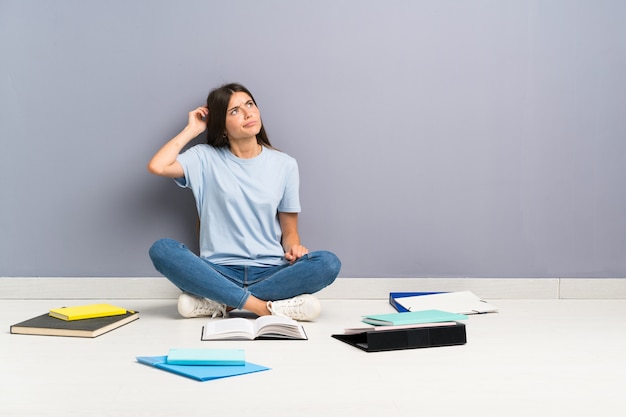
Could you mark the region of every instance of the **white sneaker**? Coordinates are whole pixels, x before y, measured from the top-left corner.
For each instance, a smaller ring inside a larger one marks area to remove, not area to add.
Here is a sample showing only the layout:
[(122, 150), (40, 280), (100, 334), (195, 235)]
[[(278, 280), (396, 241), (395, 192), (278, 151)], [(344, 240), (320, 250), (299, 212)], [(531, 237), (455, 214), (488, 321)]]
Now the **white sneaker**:
[(290, 299), (275, 301), (268, 301), (267, 306), (272, 315), (282, 316), (290, 318), (294, 320), (303, 321), (313, 321), (321, 314), (321, 307), (319, 301), (313, 296), (309, 294), (304, 294)]
[(207, 317), (209, 316), (213, 318), (220, 317), (227, 317), (226, 305), (215, 302), (215, 301), (185, 293), (182, 293), (178, 299), (178, 311), (182, 316), (187, 318), (202, 317)]

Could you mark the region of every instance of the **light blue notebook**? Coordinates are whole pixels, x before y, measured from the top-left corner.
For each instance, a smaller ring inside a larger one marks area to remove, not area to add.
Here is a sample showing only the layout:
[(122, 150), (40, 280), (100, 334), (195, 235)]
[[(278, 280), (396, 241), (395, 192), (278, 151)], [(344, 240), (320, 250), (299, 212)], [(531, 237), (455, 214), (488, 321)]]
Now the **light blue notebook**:
[(176, 374), (200, 381), (206, 381), (257, 372), (262, 371), (269, 370), (270, 368), (248, 362), (243, 366), (236, 365), (234, 366), (222, 366), (200, 365), (191, 366), (187, 365), (175, 365), (167, 364), (167, 356), (161, 356), (141, 357), (136, 358), (137, 362)]
[(437, 310), (420, 310), (422, 311), (417, 311), (393, 313), (386, 314), (368, 315), (362, 317), (363, 322), (374, 325), (404, 325), (413, 324), (434, 323), (464, 320), (469, 317), (466, 315)]
[(215, 366), (234, 365), (241, 366), (245, 365), (245, 351), (241, 349), (217, 349), (195, 348), (172, 348), (169, 351), (166, 361), (168, 364), (179, 365), (211, 365)]

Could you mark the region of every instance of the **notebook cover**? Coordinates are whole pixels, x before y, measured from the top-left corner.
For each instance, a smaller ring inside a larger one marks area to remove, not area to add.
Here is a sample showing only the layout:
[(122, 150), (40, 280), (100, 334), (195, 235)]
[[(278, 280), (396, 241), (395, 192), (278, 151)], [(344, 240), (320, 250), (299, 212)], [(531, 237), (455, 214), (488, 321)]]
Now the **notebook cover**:
[(166, 363), (176, 365), (204, 365), (223, 366), (230, 365), (242, 366), (246, 364), (245, 357), (245, 351), (241, 349), (213, 349), (191, 348), (172, 348), (168, 352)]
[(390, 304), (398, 311), (414, 311), (432, 309), (437, 309), (466, 315), (475, 314), (493, 313), (498, 311), (498, 308), (483, 300), (470, 291), (457, 291), (431, 294), (419, 293), (411, 295), (411, 293), (390, 293)]
[(99, 304), (94, 304), (59, 308), (50, 310), (49, 314), (55, 318), (69, 321), (112, 316), (126, 314), (127, 310), (110, 304), (101, 303)]
[(367, 315), (362, 317), (362, 321), (369, 324), (378, 325), (399, 325), (425, 323), (452, 321), (464, 320), (468, 318), (466, 315), (437, 310), (426, 310), (372, 315)]
[(92, 338), (108, 332), (131, 322), (139, 318), (139, 312), (128, 312), (124, 315), (96, 318), (83, 320), (67, 321), (52, 317), (47, 313), (10, 326), (10, 333), (15, 334), (42, 335), (51, 336), (85, 337)]
[(167, 356), (140, 356), (136, 358), (137, 362), (179, 375), (184, 376), (199, 381), (206, 381), (257, 372), (262, 371), (269, 370), (270, 368), (248, 362), (242, 366), (235, 365), (233, 366), (221, 366), (199, 365), (194, 366), (186, 365), (173, 365), (167, 363)]
[(439, 294), (443, 292), (390, 292), (389, 297), (389, 303), (399, 312), (406, 312), (410, 311), (400, 304), (397, 299), (408, 297), (421, 296), (426, 295)]
[(335, 334), (331, 337), (367, 352), (374, 352), (445, 346), (462, 345), (467, 342), (465, 325), (461, 323), (457, 323), (452, 326), (417, 328), (413, 329), (380, 331), (365, 332), (356, 334)]

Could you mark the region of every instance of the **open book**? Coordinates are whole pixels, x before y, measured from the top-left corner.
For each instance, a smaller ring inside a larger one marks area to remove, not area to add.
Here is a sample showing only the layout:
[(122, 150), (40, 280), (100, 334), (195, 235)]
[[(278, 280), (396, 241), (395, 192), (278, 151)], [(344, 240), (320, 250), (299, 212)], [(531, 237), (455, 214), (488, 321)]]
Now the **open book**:
[(213, 320), (209, 321), (202, 329), (201, 340), (205, 341), (212, 340), (247, 340), (270, 339), (280, 339), (309, 340), (302, 325), (292, 319), (284, 317), (267, 315), (269, 316), (262, 316), (254, 320), (243, 318), (232, 318)]

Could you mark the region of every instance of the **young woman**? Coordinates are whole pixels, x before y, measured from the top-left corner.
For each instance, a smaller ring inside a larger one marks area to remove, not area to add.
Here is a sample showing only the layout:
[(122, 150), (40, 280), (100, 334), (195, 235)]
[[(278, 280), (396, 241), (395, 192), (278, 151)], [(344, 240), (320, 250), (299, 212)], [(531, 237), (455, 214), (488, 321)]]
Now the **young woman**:
[[(180, 243), (170, 239), (159, 239), (150, 249), (150, 256), (156, 269), (183, 291), (178, 300), (178, 312), (185, 317), (225, 317), (231, 309), (245, 309), (260, 316), (272, 314), (305, 321), (312, 321), (320, 315), (320, 303), (312, 294), (331, 284), (339, 273), (341, 262), (333, 253), (326, 251), (310, 252), (301, 242), (298, 230), (299, 196), (299, 174), (296, 160), (272, 147), (263, 126), (259, 110), (251, 93), (243, 85), (231, 83), (210, 91), (206, 106), (199, 107), (189, 113), (187, 126), (156, 153), (148, 164), (148, 170), (153, 174), (173, 178), (180, 187), (190, 188), (194, 195), (200, 220), (200, 252), (199, 256)], [(205, 131), (208, 143), (196, 145), (181, 153), (185, 145)]]

